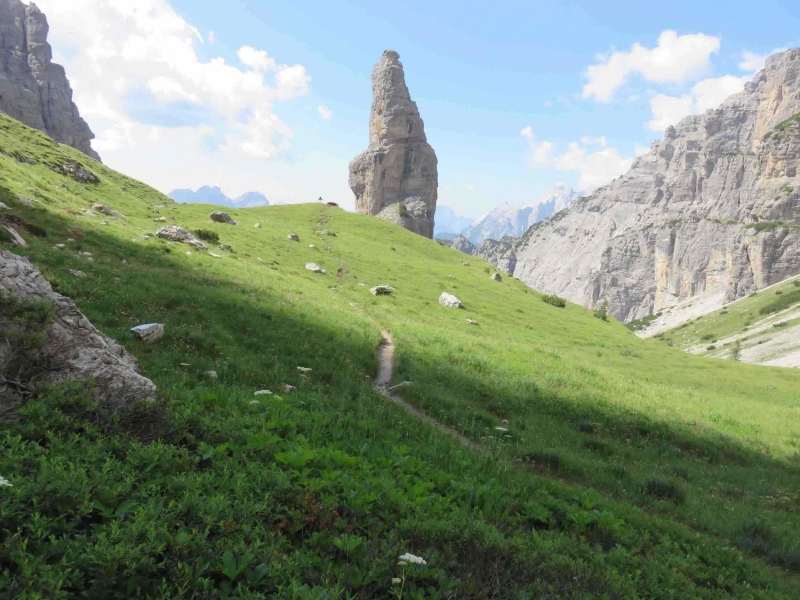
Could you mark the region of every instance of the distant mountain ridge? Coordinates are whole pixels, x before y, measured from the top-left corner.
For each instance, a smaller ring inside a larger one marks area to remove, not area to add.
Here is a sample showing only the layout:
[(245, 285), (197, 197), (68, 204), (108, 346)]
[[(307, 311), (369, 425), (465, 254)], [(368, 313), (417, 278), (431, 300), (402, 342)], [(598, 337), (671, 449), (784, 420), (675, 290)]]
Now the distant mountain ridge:
[(488, 239), (500, 240), (507, 236), (520, 237), (533, 225), (568, 207), (578, 194), (563, 184), (559, 184), (552, 190), (542, 195), (535, 201), (529, 204), (516, 204), (504, 203), (487, 213), (471, 221), (456, 214), (451, 207), (441, 206), (436, 209), (435, 237), (452, 240), (458, 235), (462, 236), (475, 246), (479, 246)]
[(189, 189), (175, 189), (168, 194), (169, 197), (179, 203), (198, 203), (211, 204), (233, 208), (243, 208), (263, 206), (267, 206), (270, 204), (267, 198), (262, 193), (254, 191), (247, 192), (236, 198), (232, 199), (225, 195), (218, 186), (202, 186), (196, 192)]

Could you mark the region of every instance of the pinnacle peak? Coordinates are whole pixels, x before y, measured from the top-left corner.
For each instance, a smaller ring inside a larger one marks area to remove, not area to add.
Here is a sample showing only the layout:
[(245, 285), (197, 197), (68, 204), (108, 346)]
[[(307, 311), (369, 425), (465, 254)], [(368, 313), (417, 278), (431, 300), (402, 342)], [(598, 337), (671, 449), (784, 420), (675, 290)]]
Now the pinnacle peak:
[(382, 56), (388, 58), (392, 60), (399, 60), (399, 53), (393, 50), (389, 49), (386, 50), (385, 49)]

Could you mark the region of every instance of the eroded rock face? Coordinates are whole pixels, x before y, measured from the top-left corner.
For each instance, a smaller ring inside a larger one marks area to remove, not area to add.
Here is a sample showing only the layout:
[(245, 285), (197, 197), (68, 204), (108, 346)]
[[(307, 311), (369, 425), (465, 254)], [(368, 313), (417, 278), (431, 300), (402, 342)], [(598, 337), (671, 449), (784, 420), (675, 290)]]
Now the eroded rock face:
[(91, 148), (91, 140), (95, 137), (84, 120), (80, 116), (77, 106), (72, 102), (72, 91), (62, 66), (52, 63), (52, 50), (46, 39), (49, 28), (45, 15), (32, 3), (27, 6), (19, 0), (0, 0), (0, 110), (29, 126), (45, 132), (57, 141), (71, 146), (100, 161), (99, 155)]
[(373, 99), (369, 129), (369, 148), (350, 163), (349, 184), (356, 197), (356, 209), (358, 213), (380, 216), (428, 238), (432, 238), (438, 189), (437, 158), (424, 133), (424, 126), (415, 102), (411, 100), (405, 81), (403, 67), (396, 52), (387, 49), (372, 72)]
[(800, 48), (772, 55), (743, 91), (728, 98), (719, 108), (683, 119), (677, 126), (668, 128), (662, 141), (654, 143), (648, 153), (636, 159), (629, 172), (587, 197), (573, 200), (569, 208), (534, 226), (510, 247), (500, 244), (483, 256), (504, 270), (499, 261), (516, 263), (507, 270), (530, 286), (594, 308), (607, 299), (610, 313), (623, 321), (638, 319), (709, 290), (719, 289), (726, 303), (800, 272), (800, 140)]
[[(36, 361), (48, 367), (37, 374), (41, 382), (49, 384), (95, 379), (94, 400), (109, 409), (121, 409), (134, 400), (156, 399), (156, 385), (138, 373), (135, 359), (119, 344), (96, 329), (77, 308), (72, 300), (53, 291), (50, 285), (28, 259), (0, 249), (0, 295), (22, 301), (28, 300), (51, 303), (56, 317), (44, 330), (44, 344), (35, 354)], [(14, 364), (18, 357), (10, 346), (3, 343), (0, 347), (0, 377), (13, 378), (19, 366)], [(0, 382), (0, 399), (13, 399), (21, 388)], [(5, 338), (14, 326), (8, 317), (0, 316), (0, 337)]]

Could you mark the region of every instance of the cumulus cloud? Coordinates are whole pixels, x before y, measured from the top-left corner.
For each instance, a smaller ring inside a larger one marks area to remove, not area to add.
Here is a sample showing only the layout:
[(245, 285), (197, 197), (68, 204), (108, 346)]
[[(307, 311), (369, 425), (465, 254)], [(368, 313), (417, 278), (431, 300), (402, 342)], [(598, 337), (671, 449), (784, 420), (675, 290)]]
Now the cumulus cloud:
[(324, 120), (330, 120), (332, 117), (332, 111), (323, 105), (317, 105), (317, 110), (320, 116)]
[(679, 35), (674, 31), (666, 30), (660, 34), (657, 44), (654, 48), (648, 48), (638, 43), (634, 44), (628, 52), (616, 51), (597, 57), (597, 63), (588, 67), (585, 74), (587, 80), (581, 96), (603, 102), (607, 102), (611, 100), (615, 91), (624, 84), (632, 74), (641, 75), (645, 80), (655, 83), (679, 83), (691, 80), (701, 74), (708, 68), (711, 55), (719, 51), (720, 38), (700, 33), (695, 34)]
[(473, 191), (476, 189), (476, 185), (472, 183), (467, 183), (463, 182), (462, 181), (461, 186), (468, 191)]
[[(551, 142), (546, 140), (538, 142), (530, 125), (520, 131), (520, 135), (527, 139), (530, 151), (529, 168), (550, 168), (565, 172), (574, 172), (578, 174), (578, 189), (584, 193), (589, 193), (627, 171), (633, 163), (633, 158), (621, 156), (615, 148), (609, 146), (605, 135), (594, 139), (590, 136), (583, 136), (580, 143), (576, 142), (570, 143), (566, 152), (554, 155), (555, 145)], [(600, 148), (594, 151), (587, 149), (590, 147)]]
[(707, 110), (717, 108), (728, 97), (743, 90), (746, 83), (752, 78), (748, 75), (741, 77), (730, 75), (707, 79), (697, 82), (692, 88), (689, 94), (677, 97), (659, 94), (650, 99), (650, 105), (653, 117), (647, 124), (652, 131), (664, 131), (669, 125), (675, 125), (683, 118), (692, 114), (701, 114)]
[[(236, 55), (241, 65), (231, 64), (221, 57), (202, 59), (197, 55), (196, 46), (205, 42), (200, 32), (173, 9), (168, 0), (71, 0), (36, 0), (51, 24), (50, 39), (74, 84), (76, 102), (97, 135), (96, 149), (107, 153), (151, 143), (156, 136), (164, 143), (172, 143), (177, 139), (167, 129), (181, 129), (184, 138), (201, 142), (211, 136), (220, 141), (216, 146), (224, 151), (267, 159), (288, 148), (293, 131), (277, 116), (276, 105), (308, 93), (310, 78), (302, 65), (280, 64), (263, 49), (241, 46)], [(200, 122), (193, 125), (191, 135), (186, 131), (185, 122), (176, 116), (171, 128), (169, 118), (161, 118), (158, 126), (141, 121), (148, 116), (137, 112), (130, 99), (130, 93), (144, 92), (164, 108), (161, 114), (168, 115), (172, 105), (187, 103), (202, 108)], [(213, 32), (208, 35), (208, 42), (214, 42)]]

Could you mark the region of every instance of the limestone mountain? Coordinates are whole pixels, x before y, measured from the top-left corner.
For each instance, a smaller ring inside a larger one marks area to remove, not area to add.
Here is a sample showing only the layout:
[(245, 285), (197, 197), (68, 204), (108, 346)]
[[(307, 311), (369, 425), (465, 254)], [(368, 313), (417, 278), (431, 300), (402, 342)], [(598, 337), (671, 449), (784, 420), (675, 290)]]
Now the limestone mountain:
[(488, 239), (499, 240), (506, 236), (518, 237), (525, 233), (531, 226), (561, 210), (569, 207), (570, 203), (577, 195), (574, 191), (563, 184), (559, 184), (552, 190), (544, 194), (534, 202), (527, 204), (517, 204), (503, 203), (485, 215), (477, 219), (461, 232), (466, 237), (475, 245), (479, 245)]
[(433, 236), (438, 187), (437, 158), (425, 135), (423, 122), (416, 104), (411, 99), (398, 53), (392, 50), (386, 50), (372, 72), (373, 99), (369, 127), (369, 148), (350, 162), (349, 169), (349, 184), (355, 195), (357, 213), (377, 216), (397, 223), (409, 230), (429, 238)]
[(472, 219), (457, 214), (452, 207), (439, 205), (436, 209), (435, 216), (434, 237), (444, 239), (448, 239), (452, 240), (455, 236), (471, 225)]
[(0, 0), (0, 110), (30, 126), (45, 132), (56, 141), (73, 147), (99, 161), (99, 155), (91, 148), (91, 140), (95, 137), (86, 122), (81, 118), (77, 107), (72, 100), (72, 90), (63, 67), (52, 62), (52, 50), (47, 40), (49, 29), (46, 17), (33, 3), (26, 5), (19, 0)]
[[(700, 294), (716, 297), (715, 307), (800, 273), (800, 48), (773, 54), (744, 90), (728, 98), (719, 108), (685, 118), (667, 129), (663, 141), (655, 142), (648, 153), (636, 159), (629, 172), (589, 196), (573, 200), (569, 208), (530, 228), (511, 248), (515, 259), (514, 275), (530, 286), (593, 307), (607, 298), (611, 314), (624, 321), (636, 320)], [(508, 260), (508, 248), (491, 260)]]
[(262, 193), (253, 191), (247, 192), (236, 198), (232, 199), (222, 192), (218, 186), (203, 186), (194, 191), (187, 189), (175, 189), (167, 195), (174, 200), (181, 203), (198, 203), (211, 204), (235, 208), (242, 208), (263, 206), (267, 206), (270, 204), (267, 198)]

